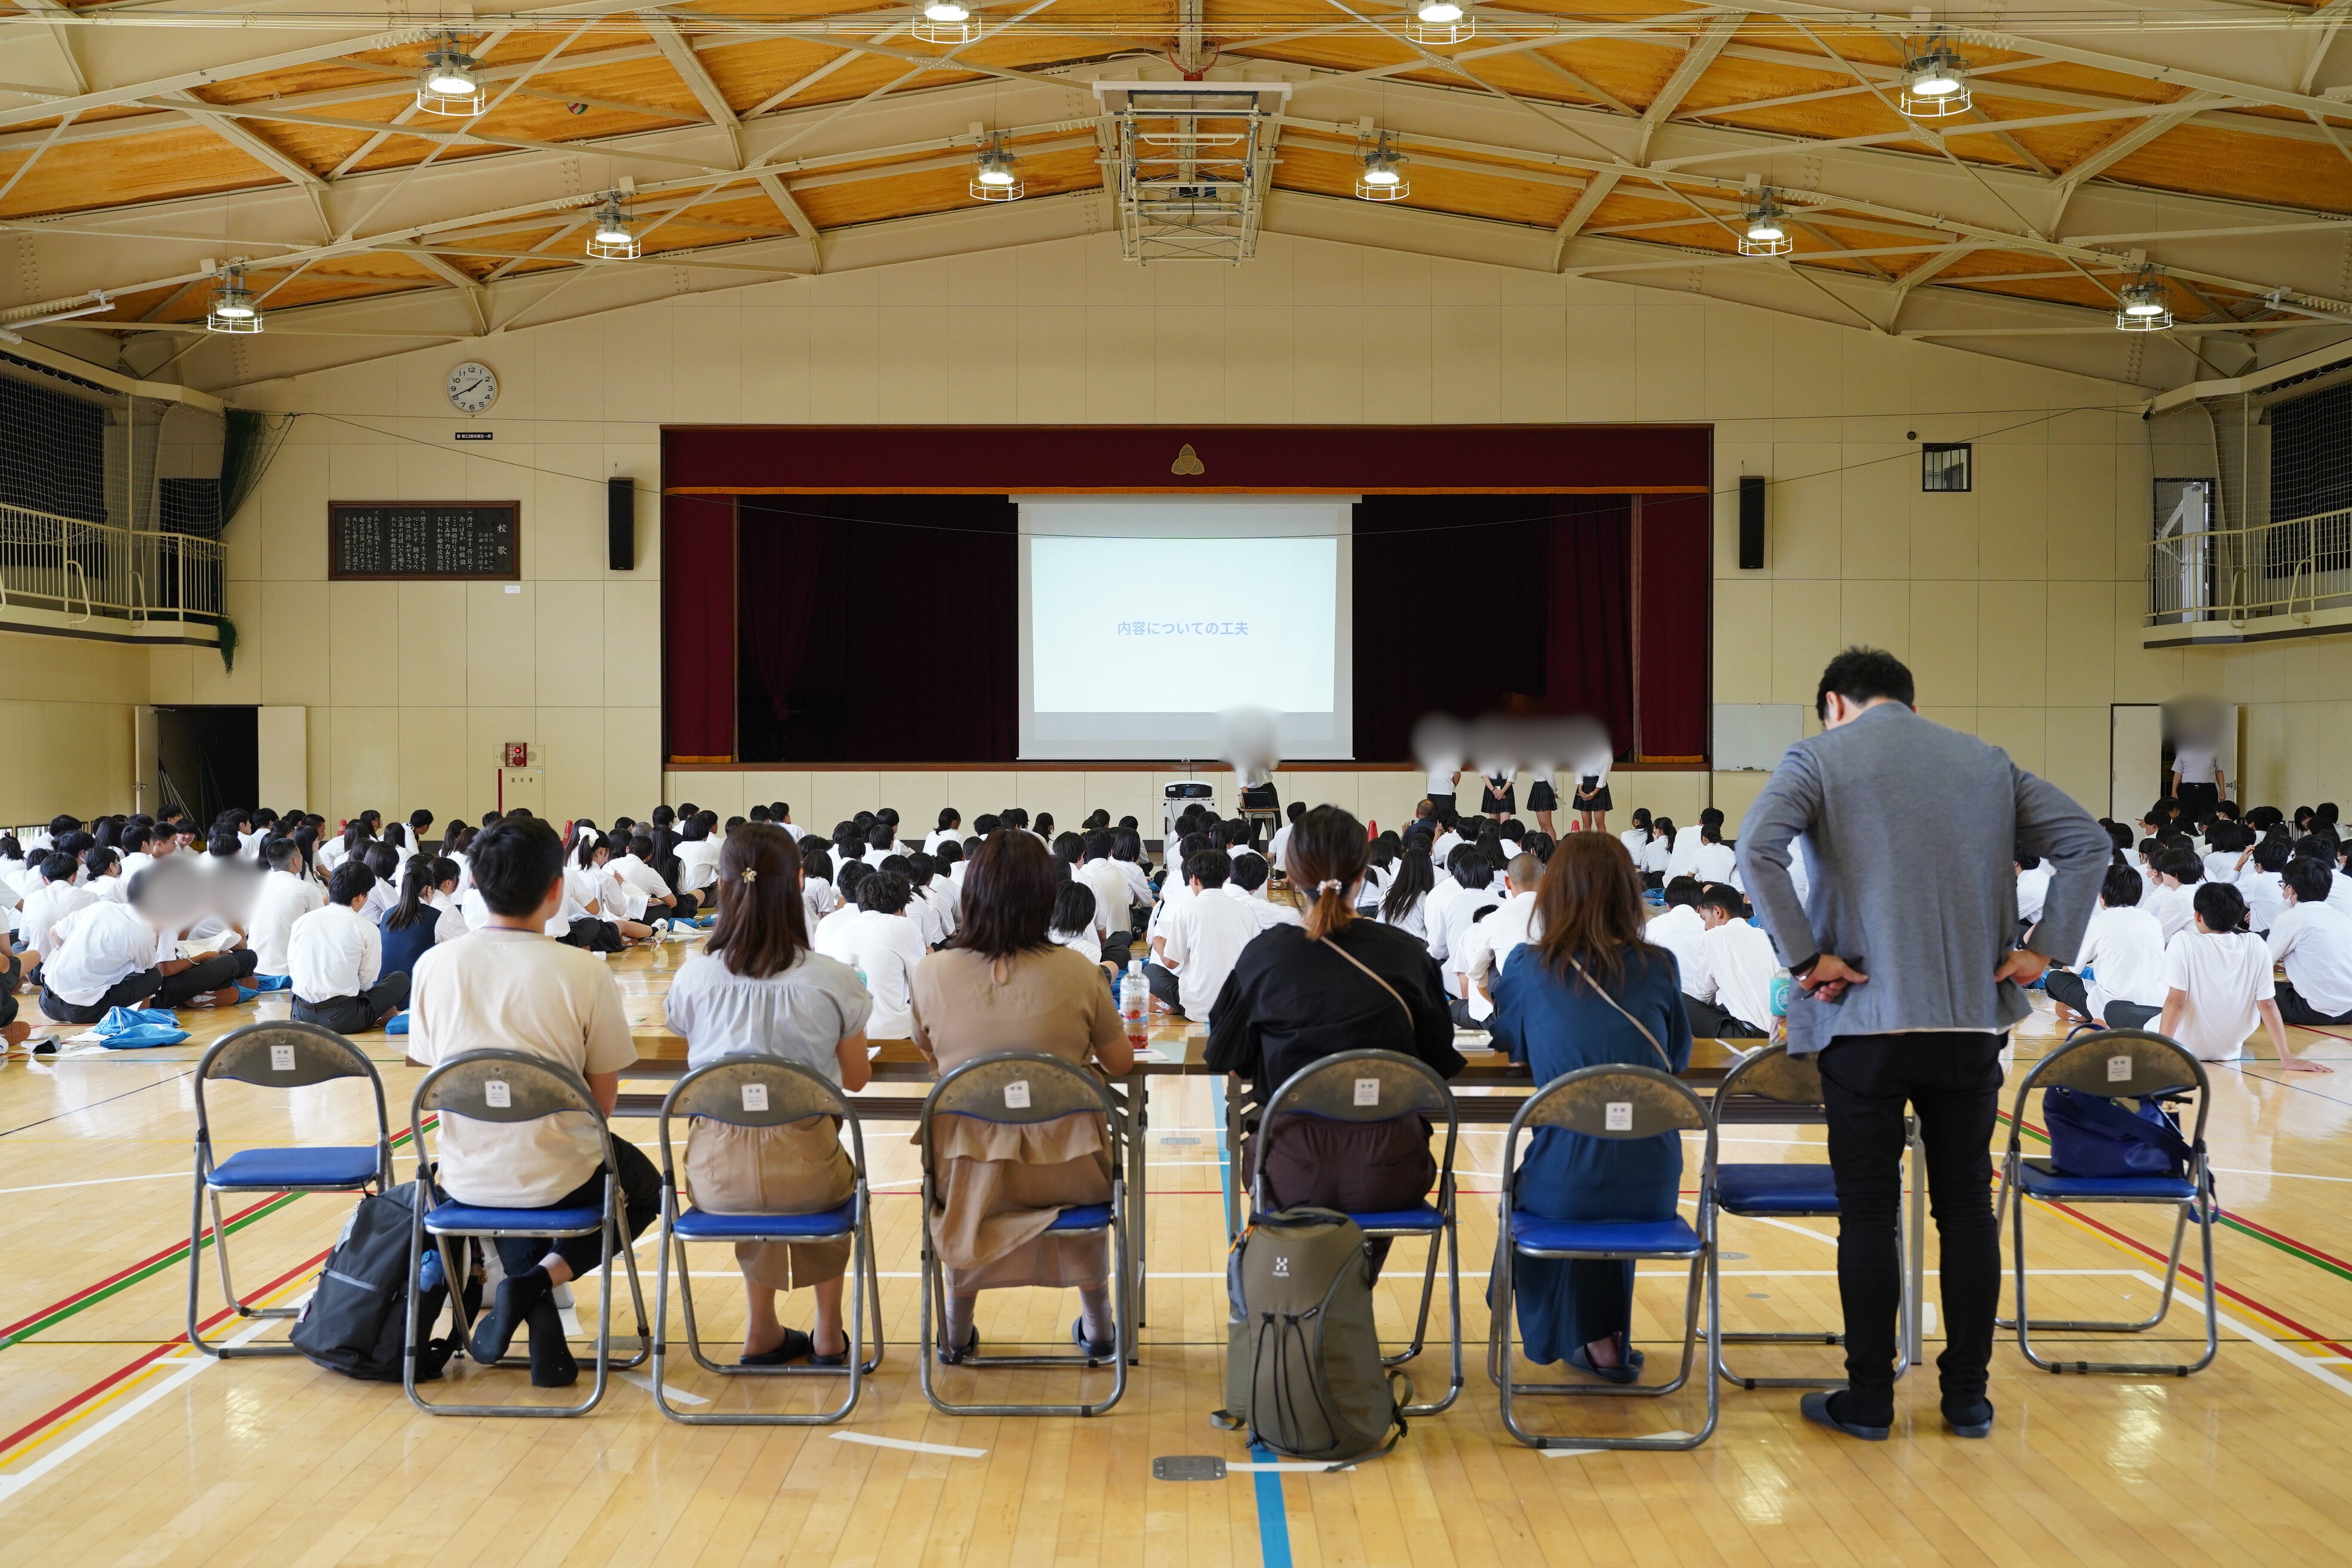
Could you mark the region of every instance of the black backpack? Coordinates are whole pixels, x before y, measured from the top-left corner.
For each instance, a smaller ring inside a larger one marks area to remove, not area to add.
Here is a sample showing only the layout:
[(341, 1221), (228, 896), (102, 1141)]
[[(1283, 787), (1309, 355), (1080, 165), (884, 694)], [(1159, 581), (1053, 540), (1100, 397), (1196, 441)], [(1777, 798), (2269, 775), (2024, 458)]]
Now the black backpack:
[(1356, 1222), (1338, 1211), (1298, 1206), (1258, 1217), (1233, 1245), (1227, 1268), (1230, 1304), (1226, 1405), (1211, 1418), (1220, 1427), (1246, 1429), (1251, 1441), (1298, 1458), (1342, 1463), (1385, 1454), (1406, 1432), (1402, 1410), (1412, 1395), (1411, 1381), (1383, 1367), (1372, 1314), (1372, 1272), (1368, 1245)]
[[(305, 1305), (289, 1337), (291, 1343), (315, 1364), (356, 1379), (398, 1383), (403, 1379), (403, 1341), (407, 1306), (409, 1247), (418, 1183), (413, 1181), (361, 1200), (322, 1268), (315, 1291)], [(431, 1337), (449, 1300), (446, 1283), (436, 1283), (418, 1299), (417, 1382), (436, 1381), (461, 1343), (459, 1336)], [(469, 1314), (478, 1310), (481, 1284), (469, 1267), (465, 1294)], [(469, 1258), (468, 1244), (460, 1244), (458, 1258)]]

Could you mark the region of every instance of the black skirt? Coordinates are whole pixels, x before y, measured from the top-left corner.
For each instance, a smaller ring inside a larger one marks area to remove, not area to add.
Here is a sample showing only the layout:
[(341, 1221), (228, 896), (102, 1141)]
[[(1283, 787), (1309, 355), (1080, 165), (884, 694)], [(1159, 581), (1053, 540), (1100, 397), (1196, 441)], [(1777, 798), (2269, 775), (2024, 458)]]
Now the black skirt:
[(1507, 784), (1497, 792), (1490, 786), (1482, 790), (1481, 814), (1510, 816), (1517, 810), (1515, 784)]
[(1605, 812), (1613, 808), (1609, 787), (1595, 777), (1587, 777), (1580, 780), (1576, 799), (1576, 809), (1586, 811)]
[(1531, 783), (1526, 808), (1533, 813), (1557, 810), (1559, 805), (1554, 785), (1549, 780), (1537, 779)]

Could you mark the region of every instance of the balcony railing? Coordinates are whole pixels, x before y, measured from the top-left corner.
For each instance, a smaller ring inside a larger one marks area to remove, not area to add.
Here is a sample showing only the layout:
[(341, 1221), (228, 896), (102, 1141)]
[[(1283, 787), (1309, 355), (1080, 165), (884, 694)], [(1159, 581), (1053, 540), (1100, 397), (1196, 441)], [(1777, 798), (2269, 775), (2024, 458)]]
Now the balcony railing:
[(2257, 619), (2352, 608), (2352, 508), (2242, 529), (2194, 531), (2158, 537), (2149, 543), (2147, 625), (2158, 626), (2214, 622), (2236, 625)]
[(169, 621), (217, 624), (223, 611), (224, 546), (215, 541), (182, 533), (135, 531), (0, 504), (0, 609), (27, 606), (65, 616), (74, 623)]

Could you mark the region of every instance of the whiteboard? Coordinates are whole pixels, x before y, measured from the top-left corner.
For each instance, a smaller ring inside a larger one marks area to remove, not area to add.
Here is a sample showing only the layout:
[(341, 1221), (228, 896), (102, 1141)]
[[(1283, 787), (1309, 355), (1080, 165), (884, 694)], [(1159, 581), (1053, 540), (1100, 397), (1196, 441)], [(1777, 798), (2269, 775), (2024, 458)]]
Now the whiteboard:
[(1713, 712), (1713, 765), (1717, 771), (1773, 771), (1789, 747), (1803, 737), (1803, 710), (1801, 704), (1716, 704)]

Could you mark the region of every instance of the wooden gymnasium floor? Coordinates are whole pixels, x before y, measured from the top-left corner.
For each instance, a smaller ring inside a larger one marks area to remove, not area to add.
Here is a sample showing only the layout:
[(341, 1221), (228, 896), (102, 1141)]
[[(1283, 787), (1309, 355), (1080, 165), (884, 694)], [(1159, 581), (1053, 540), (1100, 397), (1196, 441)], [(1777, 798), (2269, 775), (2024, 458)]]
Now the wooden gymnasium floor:
[[(1242, 1474), (1205, 1484), (1154, 1481), (1154, 1455), (1250, 1456), (1204, 1418), (1221, 1400), (1221, 1146), (1211, 1079), (1160, 1080), (1150, 1147), (1155, 1305), (1126, 1403), (1103, 1419), (951, 1419), (931, 1412), (916, 1384), (916, 1166), (899, 1129), (872, 1138), (889, 1356), (843, 1428), (688, 1428), (663, 1419), (642, 1384), (620, 1381), (591, 1417), (556, 1423), (431, 1417), (412, 1410), (396, 1386), (353, 1384), (297, 1359), (216, 1363), (182, 1343), (194, 1060), (200, 1047), (256, 1011), (193, 1019), (198, 1037), (179, 1049), (7, 1061), (0, 1083), (0, 1561), (11, 1564), (732, 1564), (740, 1563), (2344, 1563), (2352, 1551), (2352, 1050), (2333, 1037), (2312, 1047), (2338, 1074), (2288, 1079), (2263, 1058), (2217, 1070), (2212, 1140), (2224, 1208), (2222, 1352), (2214, 1368), (2189, 1380), (2057, 1377), (2032, 1373), (2006, 1338), (1996, 1354), (1994, 1438), (1965, 1443), (1941, 1430), (1929, 1378), (1902, 1383), (1895, 1441), (1866, 1447), (1804, 1425), (1793, 1392), (1727, 1392), (1718, 1436), (1691, 1455), (1537, 1454), (1507, 1437), (1477, 1362), (1499, 1134), (1470, 1137), (1463, 1163), (1471, 1381), (1453, 1412), (1417, 1423), (1393, 1455), (1342, 1474)], [(2156, 1287), (2156, 1224), (2112, 1207), (2078, 1220), (2037, 1211), (2036, 1305), (2072, 1315), (2145, 1309)], [(1723, 1281), (1729, 1323), (1787, 1328), (1835, 1321), (1831, 1223), (1726, 1221)], [(344, 1216), (344, 1200), (314, 1195), (244, 1206), (232, 1237), (240, 1279), (296, 1301)], [(345, 1084), (282, 1098), (230, 1086), (215, 1103), (222, 1143), (364, 1141), (363, 1089)], [(1075, 1298), (1021, 1291), (982, 1299), (989, 1342), (1064, 1340)], [(831, 1380), (732, 1388), (688, 1365), (672, 1384), (718, 1406), (814, 1400)], [(683, 946), (615, 960), (635, 1017), (650, 1021)], [(1625, 1431), (1696, 1426), (1696, 1405), (1561, 1413), (1549, 1401), (1535, 1420), (1602, 1419)], [(715, 1331), (740, 1323), (730, 1257), (696, 1259)], [(1643, 1281), (1643, 1336), (1655, 1358), (1681, 1287), (1667, 1276)], [(2199, 1314), (2189, 1300), (2133, 1349), (2189, 1358)], [(1736, 1158), (1811, 1158), (1818, 1133), (1756, 1129)], [(369, 1039), (401, 1122), (417, 1074), (382, 1037)], [(1034, 1397), (1046, 1373), (954, 1372), (949, 1384)], [(474, 1397), (530, 1398), (520, 1375), (458, 1369)], [(1835, 1352), (1748, 1348), (1756, 1369), (1827, 1367)], [(1413, 1271), (1401, 1245), (1382, 1306), (1392, 1332)], [(2029, 1058), (2054, 1039), (2045, 1013), (2020, 1035)], [(1425, 1386), (1442, 1363), (1431, 1352), (1413, 1369)]]

